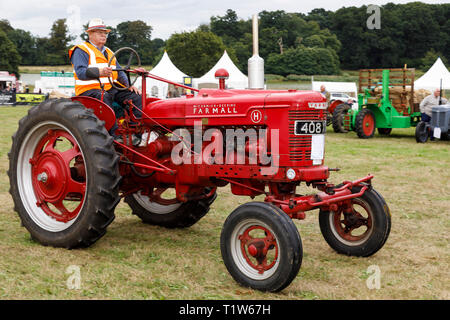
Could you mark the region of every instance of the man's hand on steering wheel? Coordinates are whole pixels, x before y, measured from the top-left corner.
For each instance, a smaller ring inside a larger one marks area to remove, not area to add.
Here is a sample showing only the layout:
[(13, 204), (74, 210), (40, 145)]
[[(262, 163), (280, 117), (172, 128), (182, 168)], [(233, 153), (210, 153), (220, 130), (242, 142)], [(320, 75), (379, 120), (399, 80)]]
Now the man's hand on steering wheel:
[(132, 87), (128, 88), (128, 90), (137, 94), (140, 95), (142, 94), (141, 90), (140, 90), (136, 87), (134, 86), (130, 86)]
[(99, 73), (100, 77), (111, 77), (112, 75), (112, 70), (114, 70), (110, 67), (99, 68)]
[[(108, 68), (112, 71), (110, 76), (108, 76), (108, 80), (112, 86), (114, 88), (121, 91), (125, 90), (129, 90), (137, 93), (138, 89), (134, 88), (134, 84), (138, 78), (136, 76), (133, 81), (131, 81), (130, 74), (130, 67), (134, 56), (137, 58), (137, 64), (139, 69), (141, 65), (140, 58), (136, 51), (131, 48), (127, 47), (123, 47), (118, 50), (113, 54), (108, 63)], [(125, 51), (130, 51), (127, 65), (122, 68), (124, 69), (114, 69), (110, 68), (112, 61), (117, 57), (119, 53)], [(124, 71), (128, 80), (128, 86), (123, 85), (119, 86), (113, 82), (111, 78), (112, 72), (118, 72), (120, 71)]]

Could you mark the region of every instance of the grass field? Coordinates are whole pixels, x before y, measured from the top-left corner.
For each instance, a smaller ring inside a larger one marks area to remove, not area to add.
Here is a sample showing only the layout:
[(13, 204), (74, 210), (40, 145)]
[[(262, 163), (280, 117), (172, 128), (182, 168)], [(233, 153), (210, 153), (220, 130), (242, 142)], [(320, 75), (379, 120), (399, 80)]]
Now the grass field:
[[(232, 196), (228, 188), (219, 190), (219, 195), (208, 214), (192, 227), (181, 230), (171, 230), (143, 224), (122, 201), (118, 206), (115, 221), (109, 226), (107, 234), (91, 247), (86, 249), (69, 250), (44, 247), (32, 241), (13, 209), (13, 202), (8, 192), (9, 187), (7, 154), (11, 145), (11, 136), (17, 128), (18, 120), (26, 114), (28, 107), (1, 107), (0, 148), (1, 166), (0, 205), (0, 299), (450, 299), (450, 192), (450, 141), (437, 141), (419, 145), (415, 142), (413, 129), (394, 129), (390, 137), (381, 137), (377, 134), (370, 140), (359, 140), (355, 133), (337, 134), (330, 132), (326, 134), (326, 164), (330, 167), (340, 167), (342, 171), (332, 174), (330, 181), (337, 183), (362, 177), (370, 173), (375, 175), (373, 185), (385, 198), (392, 213), (392, 227), (389, 239), (379, 252), (368, 258), (349, 257), (337, 254), (327, 245), (320, 232), (317, 211), (308, 212), (305, 221), (294, 221), (302, 237), (304, 253), (303, 264), (297, 277), (290, 286), (278, 294), (264, 293), (241, 287), (231, 278), (223, 264), (219, 247), (220, 232), (226, 216), (239, 205), (252, 200), (248, 198)], [(369, 289), (365, 281), (372, 275), (369, 266), (379, 266), (381, 289)], [(67, 282), (70, 277), (70, 265), (79, 268), (81, 278), (80, 289), (68, 289)], [(298, 193), (308, 192), (306, 186)]]

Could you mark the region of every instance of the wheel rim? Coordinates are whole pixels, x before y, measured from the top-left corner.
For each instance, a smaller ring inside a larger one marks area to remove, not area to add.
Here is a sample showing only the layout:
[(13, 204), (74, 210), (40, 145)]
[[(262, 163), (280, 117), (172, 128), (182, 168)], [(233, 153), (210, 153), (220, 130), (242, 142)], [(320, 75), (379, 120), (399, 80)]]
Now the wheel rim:
[(235, 228), (231, 237), (231, 252), (233, 260), (241, 272), (246, 276), (254, 280), (263, 280), (269, 278), (275, 273), (279, 266), (280, 249), (276, 235), (265, 223), (255, 219), (251, 219), (240, 222)]
[(19, 151), (17, 170), (17, 181), (19, 193), (26, 211), (32, 220), (43, 229), (52, 232), (62, 231), (70, 227), (78, 217), (84, 205), (86, 199), (88, 179), (84, 162), (84, 156), (77, 140), (67, 128), (56, 122), (47, 121), (40, 123), (30, 130), (24, 139)]
[(152, 192), (151, 196), (144, 195), (141, 191), (133, 194), (134, 199), (144, 208), (148, 211), (153, 213), (160, 214), (167, 214), (172, 212), (178, 209), (182, 204), (176, 198), (172, 199), (167, 199), (160, 197), (168, 188), (158, 188)]
[(360, 198), (352, 199), (351, 212), (345, 213), (342, 207), (340, 209), (329, 216), (331, 228), (331, 230), (335, 236), (343, 243), (350, 246), (358, 246), (365, 242), (370, 236), (373, 230), (373, 214), (371, 208), (365, 201)]
[(363, 131), (366, 136), (370, 136), (373, 133), (375, 125), (374, 120), (372, 115), (368, 113), (368, 114), (365, 115), (363, 119)]

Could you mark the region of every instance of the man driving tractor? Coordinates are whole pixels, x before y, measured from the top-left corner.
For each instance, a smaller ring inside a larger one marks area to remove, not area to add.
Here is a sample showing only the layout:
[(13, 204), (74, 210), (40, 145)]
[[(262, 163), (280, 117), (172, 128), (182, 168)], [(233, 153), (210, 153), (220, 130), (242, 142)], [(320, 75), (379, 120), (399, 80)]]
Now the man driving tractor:
[[(131, 100), (135, 106), (142, 110), (142, 105), (141, 92), (136, 87), (132, 86), (127, 90), (122, 91), (115, 88), (109, 83), (108, 76), (117, 86), (124, 87), (129, 87), (129, 82), (124, 71), (113, 72), (114, 69), (121, 68), (116, 58), (112, 60), (109, 67), (108, 62), (114, 53), (109, 48), (105, 46), (110, 30), (106, 26), (102, 19), (96, 18), (89, 21), (87, 32), (89, 40), (81, 44), (76, 45), (69, 50), (69, 59), (74, 69), (75, 87), (75, 94), (78, 96), (89, 96), (101, 100), (102, 95), (100, 82), (104, 87), (104, 93), (103, 102), (113, 109), (113, 102), (117, 103), (123, 108), (124, 100)], [(114, 133), (118, 127), (116, 123), (110, 130), (110, 134), (118, 141), (122, 140), (122, 136), (118, 136)], [(135, 117), (140, 118), (141, 114), (138, 110), (132, 109)], [(133, 145), (139, 144), (140, 138), (133, 136)]]

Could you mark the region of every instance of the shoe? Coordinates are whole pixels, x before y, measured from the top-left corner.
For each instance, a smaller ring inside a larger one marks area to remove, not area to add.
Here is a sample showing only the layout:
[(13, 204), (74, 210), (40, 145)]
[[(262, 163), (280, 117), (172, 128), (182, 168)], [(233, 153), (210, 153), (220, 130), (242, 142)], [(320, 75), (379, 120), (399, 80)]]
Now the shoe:
[[(134, 146), (138, 146), (141, 142), (141, 138), (134, 134), (132, 134), (132, 145)], [(123, 137), (124, 136), (117, 136), (114, 140), (120, 143), (124, 144)], [(128, 135), (126, 138), (127, 140), (125, 144), (129, 143), (128, 142)]]

